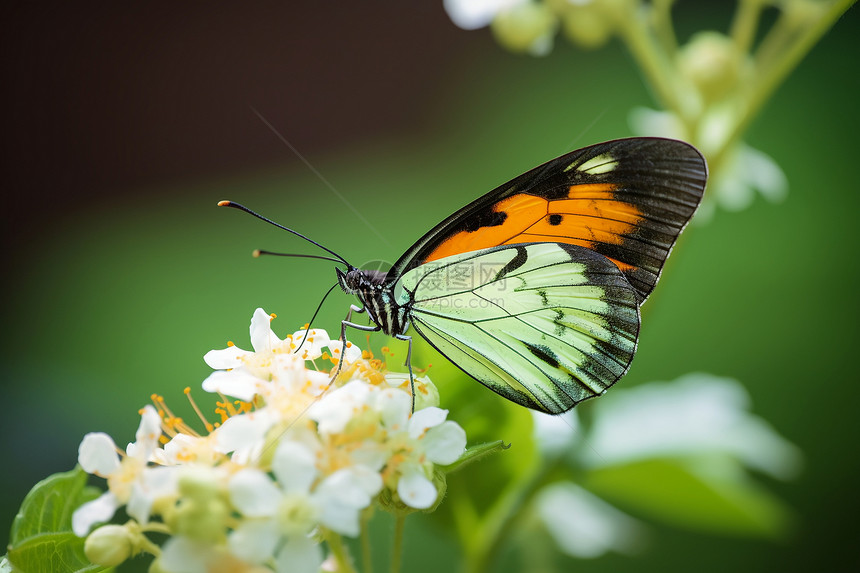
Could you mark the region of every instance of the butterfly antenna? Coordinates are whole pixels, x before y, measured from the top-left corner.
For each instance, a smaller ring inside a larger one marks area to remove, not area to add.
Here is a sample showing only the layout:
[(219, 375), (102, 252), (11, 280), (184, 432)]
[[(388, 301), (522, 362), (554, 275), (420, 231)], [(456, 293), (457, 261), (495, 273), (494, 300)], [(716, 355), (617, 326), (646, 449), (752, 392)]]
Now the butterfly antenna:
[(257, 257), (265, 255), (269, 255), (286, 257), (307, 258), (331, 261), (337, 263), (343, 263), (342, 260), (324, 256), (305, 254), (272, 252), (258, 249), (252, 252), (252, 256), (256, 258)]
[(255, 217), (301, 238), (322, 249), (332, 255), (340, 262), (348, 267), (352, 267), (343, 257), (300, 233), (275, 222), (267, 218), (240, 204), (227, 200), (218, 202), (217, 206), (226, 207), (231, 207), (245, 212)]
[(338, 285), (337, 281), (326, 293), (323, 297), (317, 308), (314, 313), (305, 331), (305, 335), (302, 340), (302, 341), (293, 353), (297, 354), (305, 342), (308, 338), (310, 334), (311, 328), (312, 323), (316, 318), (324, 303), (326, 299), (329, 295)]

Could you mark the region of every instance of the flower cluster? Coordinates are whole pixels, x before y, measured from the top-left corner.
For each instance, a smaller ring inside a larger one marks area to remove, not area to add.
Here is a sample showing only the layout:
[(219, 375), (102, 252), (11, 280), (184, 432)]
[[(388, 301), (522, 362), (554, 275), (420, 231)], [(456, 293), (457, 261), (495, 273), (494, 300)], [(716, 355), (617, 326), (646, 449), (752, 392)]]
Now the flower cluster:
[[(438, 407), (438, 392), (427, 377), (414, 379), (414, 406), (409, 376), (387, 372), (383, 363), (349, 342), (331, 341), (324, 330), (301, 330), (281, 340), (269, 327), (273, 317), (258, 308), (251, 321), (251, 352), (230, 343), (227, 348), (208, 352), (204, 359), (215, 371), (203, 383), (204, 390), (220, 394), (218, 423), (209, 423), (194, 403), (208, 432), (200, 434), (170, 411), (162, 398), (154, 396), (155, 405), (143, 408), (135, 442), (121, 452), (107, 434), (93, 432), (83, 438), (78, 460), (85, 471), (107, 479), (108, 491), (73, 514), (73, 531), (87, 537), (86, 554), (96, 564), (114, 566), (134, 554), (145, 550), (157, 556), (154, 567), (164, 572), (224, 570), (239, 571), (318, 571), (324, 559), (320, 540), (339, 544), (338, 535), (358, 536), (363, 518), (374, 504), (389, 510), (404, 512), (433, 508), (444, 491), (444, 474), (439, 468), (457, 461), (465, 450), (465, 432)], [(106, 525), (91, 531), (94, 525), (110, 520), (121, 506), (132, 519), (125, 526)], [(168, 533), (168, 540), (159, 548), (144, 535), (148, 532)]]
[[(498, 43), (511, 52), (542, 56), (549, 54), (557, 37), (562, 36), (582, 50), (597, 49), (615, 38), (625, 44), (639, 67), (661, 110), (633, 109), (629, 120), (636, 135), (674, 137), (688, 141), (704, 152), (711, 172), (709, 189), (696, 220), (704, 221), (719, 208), (732, 212), (750, 207), (757, 194), (774, 203), (782, 200), (787, 193), (787, 178), (776, 162), (767, 155), (743, 142), (744, 133), (766, 102), (806, 53), (853, 3), (849, 0), (738, 0), (729, 31), (700, 30), (680, 44), (672, 19), (673, 0), (447, 0), (443, 0), (447, 13), (458, 27), (469, 30), (489, 26)], [(770, 26), (762, 29), (765, 9), (775, 10), (777, 18)]]

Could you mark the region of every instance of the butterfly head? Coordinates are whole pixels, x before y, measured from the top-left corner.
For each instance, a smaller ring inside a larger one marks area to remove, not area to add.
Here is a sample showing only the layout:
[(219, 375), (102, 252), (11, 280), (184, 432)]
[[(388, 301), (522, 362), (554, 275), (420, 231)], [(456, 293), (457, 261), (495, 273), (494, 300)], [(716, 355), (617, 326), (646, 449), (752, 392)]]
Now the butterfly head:
[(338, 267), (335, 268), (339, 285), (346, 294), (358, 294), (370, 291), (381, 289), (387, 274), (382, 271), (359, 269), (355, 267), (349, 266), (346, 272)]
[(351, 266), (346, 272), (339, 267), (335, 267), (338, 283), (342, 290), (347, 294), (355, 294), (358, 290), (358, 279), (357, 274), (361, 271)]

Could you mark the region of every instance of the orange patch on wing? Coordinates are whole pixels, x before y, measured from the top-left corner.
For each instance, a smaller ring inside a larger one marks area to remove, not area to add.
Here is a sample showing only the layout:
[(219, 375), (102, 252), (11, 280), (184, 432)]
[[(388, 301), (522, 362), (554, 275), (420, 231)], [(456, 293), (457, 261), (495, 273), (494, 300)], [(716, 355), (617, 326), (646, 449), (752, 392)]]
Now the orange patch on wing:
[[(462, 231), (455, 234), (439, 245), (427, 258), (427, 262), (453, 255), (509, 244), (532, 242), (552, 242), (574, 244), (593, 249), (597, 243), (622, 244), (625, 235), (633, 231), (641, 218), (641, 213), (635, 205), (615, 200), (612, 192), (618, 187), (613, 184), (584, 184), (571, 186), (566, 199), (548, 200), (533, 195), (523, 194), (514, 195), (497, 203), (492, 209), (496, 212), (504, 212), (507, 216), (501, 225), (483, 227), (472, 231)], [(611, 259), (623, 271), (636, 269), (631, 264)]]
[(437, 260), (444, 257), (488, 248), (508, 243), (509, 239), (522, 233), (535, 222), (546, 216), (547, 212), (547, 201), (542, 198), (525, 194), (517, 194), (498, 202), (492, 209), (496, 212), (504, 212), (507, 216), (502, 224), (482, 227), (473, 231), (462, 231), (455, 234), (439, 245), (427, 258), (426, 262)]

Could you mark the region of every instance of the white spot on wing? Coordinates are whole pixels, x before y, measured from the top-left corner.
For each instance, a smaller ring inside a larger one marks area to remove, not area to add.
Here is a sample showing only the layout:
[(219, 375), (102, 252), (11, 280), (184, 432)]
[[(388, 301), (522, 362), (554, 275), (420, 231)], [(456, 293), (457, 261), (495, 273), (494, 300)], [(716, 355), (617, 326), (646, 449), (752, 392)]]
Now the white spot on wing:
[(596, 156), (581, 164), (578, 168), (579, 171), (591, 174), (604, 174), (612, 171), (618, 166), (618, 161), (612, 157), (608, 152), (600, 155)]

